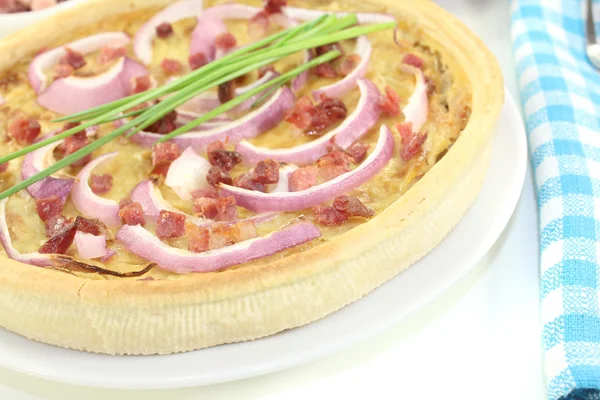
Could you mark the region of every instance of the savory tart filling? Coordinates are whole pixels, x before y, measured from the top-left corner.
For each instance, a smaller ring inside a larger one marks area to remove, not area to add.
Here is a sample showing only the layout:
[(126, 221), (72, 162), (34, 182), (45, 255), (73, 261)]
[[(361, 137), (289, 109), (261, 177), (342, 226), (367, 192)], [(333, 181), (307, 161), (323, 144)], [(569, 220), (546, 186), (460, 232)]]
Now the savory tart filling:
[[(444, 155), (464, 128), (470, 116), (471, 98), (468, 84), (458, 81), (439, 54), (410, 26), (400, 21), (397, 36), (389, 29), (298, 52), (193, 97), (129, 138), (119, 137), (49, 176), (2, 201), (0, 208), (0, 236), (8, 257), (36, 266), (51, 266), (91, 278), (177, 279), (182, 273), (219, 271), (286, 256), (320, 244), (369, 220), (398, 199)], [(205, 2), (202, 13), (187, 0), (161, 9), (130, 13), (69, 34), (52, 49), (43, 49), (0, 75), (0, 132), (8, 141), (0, 150), (2, 157), (78, 125), (54, 120), (162, 87), (266, 37), (320, 17), (326, 13), (289, 7), (281, 0), (245, 5), (221, 1)], [(113, 120), (84, 130), (0, 165), (3, 191), (104, 138), (137, 116), (142, 108), (169, 102), (169, 94), (132, 110), (126, 110)], [(286, 85), (262, 90), (192, 130), (157, 142), (195, 119), (254, 90), (335, 49), (341, 55), (294, 76)], [(376, 22), (391, 21), (385, 14), (368, 14)], [(340, 8), (335, 2), (327, 2), (328, 12)], [(319, 1), (307, 2), (317, 10)]]

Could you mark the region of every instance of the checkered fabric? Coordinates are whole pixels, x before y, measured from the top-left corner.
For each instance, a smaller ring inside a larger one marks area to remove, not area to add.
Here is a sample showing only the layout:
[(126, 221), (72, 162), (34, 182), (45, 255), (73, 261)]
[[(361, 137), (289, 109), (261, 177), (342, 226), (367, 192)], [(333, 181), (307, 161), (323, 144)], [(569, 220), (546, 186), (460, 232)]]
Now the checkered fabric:
[[(583, 0), (512, 0), (512, 35), (515, 61), (528, 134), (538, 196), (541, 249), (541, 287), (543, 338), (549, 399), (600, 399), (600, 295), (600, 74), (588, 61), (585, 54), (585, 33)], [(600, 0), (598, 0), (596, 14), (600, 22)], [(600, 32), (600, 23), (596, 29)]]

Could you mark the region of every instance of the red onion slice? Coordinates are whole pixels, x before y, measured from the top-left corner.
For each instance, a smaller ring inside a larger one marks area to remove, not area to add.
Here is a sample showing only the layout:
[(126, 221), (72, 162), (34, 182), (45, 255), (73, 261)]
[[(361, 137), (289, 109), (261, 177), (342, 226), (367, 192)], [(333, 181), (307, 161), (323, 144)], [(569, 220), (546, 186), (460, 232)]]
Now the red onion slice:
[(194, 55), (195, 54), (201, 53), (205, 55), (208, 61), (214, 60), (216, 51), (215, 40), (221, 34), (229, 32), (222, 20), (206, 12), (198, 17), (198, 22), (192, 33), (190, 47), (190, 54)]
[(355, 87), (358, 80), (362, 78), (366, 75), (367, 70), (372, 51), (372, 47), (370, 42), (364, 35), (357, 38), (355, 53), (362, 58), (354, 70), (342, 79), (330, 85), (322, 87), (313, 91), (312, 94), (314, 99), (319, 99), (319, 95), (322, 93), (330, 97), (341, 97)]
[(91, 77), (80, 77), (72, 76), (56, 80), (38, 96), (38, 103), (51, 111), (62, 114), (70, 114), (82, 111), (123, 98), (131, 94), (132, 90), (131, 82), (134, 77), (148, 74), (147, 69), (140, 64), (126, 57), (122, 57), (108, 70), (101, 74)]
[(188, 147), (170, 166), (164, 183), (171, 188), (182, 200), (192, 200), (191, 192), (200, 188), (209, 186), (206, 177), (211, 165), (206, 159), (198, 155), (193, 148)]
[[(281, 121), (286, 110), (292, 107), (294, 103), (295, 97), (288, 87), (284, 86), (277, 90), (269, 100), (265, 102), (262, 106), (242, 117), (228, 124), (219, 127), (204, 131), (193, 131), (174, 137), (171, 141), (179, 145), (180, 148), (192, 147), (197, 151), (201, 151), (205, 149), (207, 145), (215, 141), (219, 140), (230, 143), (236, 143), (243, 139), (252, 138), (274, 127)], [(162, 135), (148, 132), (139, 132), (131, 137), (131, 141), (146, 147), (151, 147), (157, 141), (161, 139)]]
[[(308, 80), (309, 74), (308, 70), (301, 73), (292, 80), (292, 89), (296, 95), (306, 84)], [(309, 49), (304, 51), (304, 62), (305, 64), (312, 60), (312, 54)]]
[(44, 71), (52, 68), (66, 53), (65, 46), (80, 53), (87, 54), (99, 50), (105, 46), (109, 45), (118, 47), (127, 45), (131, 40), (124, 32), (106, 32), (82, 38), (78, 40), (42, 53), (35, 57), (29, 66), (28, 77), (31, 85), (38, 94), (47, 87), (47, 79)]
[(106, 256), (107, 252), (106, 241), (106, 236), (104, 235), (96, 236), (91, 234), (78, 231), (75, 235), (74, 242), (80, 257), (85, 259), (89, 259), (100, 258)]
[(161, 210), (164, 210), (184, 214), (184, 213), (174, 207), (164, 199), (161, 192), (152, 181), (148, 180), (139, 183), (132, 191), (130, 197), (132, 201), (140, 203), (144, 212), (144, 215), (150, 220), (155, 222), (158, 217)]
[(136, 55), (146, 66), (152, 62), (153, 52), (152, 46), (154, 37), (156, 36), (156, 28), (161, 24), (165, 22), (169, 23), (173, 23), (189, 17), (198, 17), (202, 14), (203, 4), (203, 0), (184, 0), (173, 4), (155, 15), (143, 25), (136, 33), (134, 40), (134, 51)]
[(405, 117), (405, 121), (412, 123), (412, 128), (413, 132), (419, 132), (420, 130), (427, 120), (428, 114), (428, 103), (427, 84), (423, 72), (418, 68), (403, 65), (403, 69), (407, 72), (415, 74), (415, 89), (408, 100), (407, 104), (403, 107), (402, 111)]
[(378, 142), (374, 150), (360, 166), (353, 170), (343, 174), (328, 182), (301, 191), (285, 193), (264, 193), (221, 184), (221, 194), (225, 196), (234, 196), (238, 205), (255, 212), (278, 211), (286, 212), (302, 210), (323, 203), (360, 186), (376, 175), (388, 162), (393, 157), (394, 141), (392, 133), (386, 125), (382, 125)]
[[(27, 190), (32, 197), (36, 199), (41, 199), (56, 196), (60, 197), (64, 203), (71, 192), (75, 179), (71, 178), (63, 178), (56, 176), (49, 176), (29, 186)], [(65, 141), (61, 140), (50, 144), (27, 154), (24, 159), (21, 169), (21, 176), (23, 180), (27, 179), (43, 170), (55, 162), (53, 154), (54, 149)], [(54, 135), (57, 132), (54, 132), (43, 136), (38, 140), (43, 140)]]
[(96, 218), (103, 222), (107, 226), (112, 227), (119, 226), (122, 222), (118, 215), (119, 209), (119, 204), (115, 201), (97, 196), (92, 190), (88, 183), (91, 174), (94, 168), (103, 163), (116, 157), (119, 152), (113, 152), (101, 156), (88, 163), (80, 172), (77, 177), (77, 181), (73, 188), (71, 199), (77, 210), (87, 217), (92, 218)]
[(303, 244), (320, 237), (321, 233), (317, 227), (308, 222), (302, 222), (289, 226), (265, 236), (245, 241), (223, 248), (212, 250), (202, 253), (195, 253), (169, 246), (164, 243), (149, 231), (140, 226), (125, 225), (117, 232), (116, 237), (129, 251), (147, 260), (157, 263), (161, 268), (175, 273), (206, 272), (218, 271), (231, 266), (241, 264), (275, 254), (283, 250)]
[[(333, 14), (340, 18), (351, 14), (347, 12), (334, 12), (300, 8), (292, 7), (286, 7), (282, 10), (284, 14), (291, 18), (302, 21), (310, 21), (318, 18), (325, 14)], [(396, 22), (396, 18), (390, 15), (378, 13), (356, 13), (359, 24), (369, 24), (389, 22)]]
[(344, 149), (348, 148), (351, 144), (358, 140), (378, 122), (381, 111), (378, 102), (381, 94), (375, 84), (365, 78), (358, 81), (358, 86), (361, 93), (361, 97), (354, 111), (346, 118), (344, 122), (335, 129), (324, 135), (310, 142), (291, 148), (272, 149), (255, 146), (245, 140), (236, 145), (236, 151), (240, 153), (246, 162), (255, 164), (262, 160), (270, 158), (280, 162), (286, 162), (301, 165), (311, 164), (327, 153), (332, 141), (337, 145)]

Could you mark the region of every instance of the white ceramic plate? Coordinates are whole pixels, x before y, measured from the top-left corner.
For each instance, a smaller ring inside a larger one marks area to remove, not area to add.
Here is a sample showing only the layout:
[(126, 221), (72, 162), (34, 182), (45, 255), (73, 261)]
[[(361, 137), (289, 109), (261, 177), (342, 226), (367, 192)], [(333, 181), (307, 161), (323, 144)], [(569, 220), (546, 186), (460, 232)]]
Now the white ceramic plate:
[(460, 223), (437, 248), (409, 269), (359, 301), (317, 322), (256, 341), (220, 346), (188, 353), (166, 356), (113, 357), (68, 350), (31, 341), (9, 332), (0, 329), (0, 365), (31, 375), (72, 384), (101, 387), (142, 389), (196, 386), (236, 380), (282, 370), (325, 355), (366, 337), (396, 322), (440, 294), (472, 268), (494, 244), (506, 226), (519, 198), (525, 175), (527, 159), (526, 139), (519, 110), (508, 92), (495, 140), (490, 170), (479, 197)]

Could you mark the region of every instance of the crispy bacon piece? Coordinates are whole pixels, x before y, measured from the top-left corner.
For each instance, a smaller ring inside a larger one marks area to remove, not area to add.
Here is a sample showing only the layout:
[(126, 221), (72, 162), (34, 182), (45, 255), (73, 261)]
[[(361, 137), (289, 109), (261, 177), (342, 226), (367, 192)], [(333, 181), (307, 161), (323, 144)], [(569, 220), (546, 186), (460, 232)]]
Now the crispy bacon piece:
[(157, 220), (156, 235), (162, 240), (184, 236), (185, 232), (185, 227), (186, 217), (182, 214), (164, 210), (160, 210), (159, 216)]
[(264, 11), (269, 15), (273, 14), (280, 13), (282, 12), (282, 8), (286, 6), (287, 4), (287, 0), (267, 0), (264, 6)]
[(317, 65), (314, 69), (315, 74), (320, 77), (329, 78), (334, 78), (338, 75), (337, 74), (334, 68), (331, 64), (327, 63), (324, 63)]
[(209, 169), (207, 176), (207, 182), (212, 186), (216, 187), (219, 183), (223, 183), (229, 185), (233, 185), (233, 180), (228, 172), (223, 170), (218, 167), (214, 166)]
[(400, 112), (400, 99), (398, 95), (390, 86), (386, 86), (385, 91), (385, 95), (382, 95), (378, 104), (382, 111), (386, 114), (390, 116), (398, 116)]
[(396, 127), (400, 134), (402, 143), (402, 148), (400, 152), (401, 157), (404, 161), (408, 161), (413, 158), (416, 154), (421, 153), (422, 147), (428, 136), (428, 132), (420, 133), (412, 133), (412, 123), (401, 123), (396, 125)]
[(99, 54), (97, 59), (99, 64), (104, 64), (121, 57), (125, 56), (126, 52), (125, 48), (121, 46), (115, 47), (108, 45), (102, 48)]
[(9, 162), (3, 162), (5, 163), (0, 163), (0, 173), (4, 173), (8, 170), (9, 164)]
[(74, 73), (75, 69), (71, 66), (68, 64), (57, 64), (53, 67), (54, 75), (54, 80), (58, 79), (65, 78), (72, 75)]
[(60, 232), (49, 239), (47, 242), (43, 244), (39, 250), (40, 253), (45, 254), (65, 254), (73, 242), (75, 235), (77, 230), (75, 224), (71, 224)]
[(413, 66), (422, 70), (424, 66), (424, 61), (419, 57), (411, 53), (409, 53), (404, 56), (401, 63)]
[(132, 92), (135, 94), (144, 92), (151, 88), (152, 84), (152, 81), (150, 75), (145, 75), (143, 76), (139, 76), (134, 79), (133, 83)]
[(182, 66), (180, 62), (176, 60), (167, 58), (165, 58), (161, 63), (161, 67), (165, 73), (172, 75), (173, 75), (177, 74), (181, 72)]
[(253, 180), (258, 183), (265, 184), (274, 184), (279, 182), (279, 174), (280, 164), (272, 159), (268, 159), (259, 162), (253, 171)]
[(228, 224), (224, 223), (214, 224), (211, 229), (209, 239), (209, 250), (217, 249), (232, 245), (236, 243), (254, 238), (257, 236), (256, 228), (253, 222), (249, 221), (241, 221), (235, 224)]
[(215, 38), (215, 45), (217, 48), (225, 50), (229, 50), (235, 47), (237, 43), (235, 36), (230, 33), (226, 32), (219, 35)]
[(150, 173), (150, 178), (156, 181), (160, 181), (161, 179), (166, 177), (167, 174), (171, 164), (171, 162), (161, 162), (154, 166)]
[(318, 205), (313, 207), (313, 212), (315, 216), (315, 221), (321, 225), (330, 226), (339, 226), (345, 221), (349, 219), (348, 215), (335, 209), (333, 206)]
[(62, 215), (55, 215), (47, 221), (45, 225), (45, 229), (46, 237), (50, 238), (55, 236), (62, 231), (73, 222), (71, 220)]
[(42, 221), (46, 222), (50, 220), (51, 218), (61, 214), (64, 206), (63, 202), (61, 198), (57, 196), (52, 196), (50, 197), (36, 200), (36, 210)]
[(346, 152), (349, 156), (353, 158), (355, 164), (359, 164), (364, 161), (367, 155), (368, 150), (370, 146), (367, 144), (359, 142), (356, 142), (349, 147)]
[(165, 135), (173, 131), (177, 128), (176, 122), (178, 113), (174, 110), (163, 116), (161, 119), (160, 119), (149, 126), (145, 129), (146, 131), (163, 135)]
[(186, 233), (188, 240), (188, 250), (192, 252), (198, 253), (207, 251), (209, 248), (209, 239), (210, 235), (209, 231), (206, 227), (198, 226), (190, 221), (185, 224)]
[(267, 189), (267, 186), (265, 184), (257, 182), (253, 179), (253, 172), (246, 172), (239, 176), (234, 179), (233, 184), (234, 186), (242, 188), (249, 190), (259, 191), (264, 193)]
[(20, 145), (25, 145), (32, 144), (35, 140), (39, 134), (42, 129), (36, 119), (30, 118), (18, 117), (11, 120), (8, 125), (8, 135), (13, 139)]
[(215, 199), (219, 197), (218, 192), (214, 187), (207, 187), (205, 188), (201, 188), (194, 190), (191, 194), (193, 198), (207, 197), (210, 198)]
[(308, 189), (313, 186), (317, 184), (318, 175), (319, 169), (315, 166), (307, 166), (296, 170), (290, 175), (289, 180), (289, 191), (294, 192)]
[(82, 54), (67, 47), (65, 47), (66, 54), (63, 56), (59, 62), (61, 64), (68, 64), (76, 70), (84, 67), (87, 63), (83, 55)]
[(204, 53), (200, 52), (189, 56), (188, 61), (189, 65), (192, 70), (195, 70), (207, 64), (207, 59)]
[(145, 225), (145, 219), (143, 210), (141, 204), (137, 202), (133, 202), (130, 200), (126, 201), (122, 201), (120, 205), (120, 209), (118, 213), (119, 217), (122, 219), (124, 224), (129, 225)]
[(354, 160), (342, 150), (338, 149), (334, 149), (322, 157), (316, 162), (319, 169), (319, 175), (326, 181), (333, 179), (342, 174), (350, 171), (350, 163)]
[(342, 76), (346, 76), (352, 72), (357, 66), (360, 62), (361, 61), (361, 57), (360, 56), (356, 54), (345, 56), (341, 63), (339, 69), (339, 71)]
[(335, 209), (346, 214), (350, 217), (358, 216), (359, 217), (370, 218), (375, 215), (374, 211), (365, 206), (359, 199), (353, 196), (342, 195), (334, 199), (333, 206)]
[(208, 154), (212, 152), (225, 149), (224, 143), (222, 141), (218, 140), (208, 144), (207, 148), (207, 152)]
[(181, 150), (176, 143), (165, 142), (161, 142), (154, 145), (152, 151), (152, 164), (155, 166), (163, 162), (168, 162), (170, 163), (179, 158), (181, 154)]
[(105, 225), (100, 220), (96, 219), (89, 219), (81, 216), (77, 216), (75, 220), (75, 225), (77, 230), (81, 232), (91, 234), (95, 236), (106, 235), (108, 238), (108, 231)]
[[(66, 138), (61, 148), (65, 157), (79, 150), (84, 147), (90, 143), (90, 141), (87, 137), (85, 131), (81, 131)], [(80, 159), (71, 164), (72, 166), (76, 167), (84, 165), (88, 163), (92, 159), (92, 155), (89, 154), (84, 157)]]
[(199, 197), (194, 199), (194, 211), (196, 215), (202, 216), (209, 219), (214, 219), (217, 215), (217, 201), (215, 198), (205, 197)]
[(315, 107), (308, 97), (304, 96), (298, 100), (292, 109), (286, 111), (285, 118), (286, 121), (295, 125), (303, 131), (313, 135), (320, 135), (332, 125), (346, 118), (347, 114), (347, 109), (345, 105), (341, 100), (328, 97), (324, 93), (320, 95), (321, 102)]
[(156, 27), (156, 36), (162, 39), (165, 39), (169, 37), (174, 33), (172, 25), (168, 22), (164, 22), (162, 23)]
[(216, 220), (221, 221), (231, 221), (237, 219), (237, 206), (235, 198), (232, 195), (227, 197), (222, 198), (218, 198), (216, 207), (217, 211)]
[(208, 151), (208, 159), (211, 165), (216, 166), (227, 172), (232, 170), (237, 164), (241, 163), (242, 159), (241, 155), (237, 152), (233, 151), (228, 151), (223, 149)]
[(223, 104), (228, 102), (234, 98), (235, 96), (235, 85), (233, 81), (229, 81), (227, 82), (222, 84), (218, 86), (218, 95), (219, 101)]
[(103, 194), (107, 193), (111, 190), (113, 183), (113, 178), (110, 174), (97, 175), (91, 174), (91, 179), (90, 186), (94, 194)]
[(312, 121), (312, 117), (316, 112), (316, 107), (312, 103), (308, 96), (303, 96), (295, 103), (294, 107), (286, 111), (284, 118), (286, 121), (296, 126), (303, 131), (308, 129), (310, 126)]

